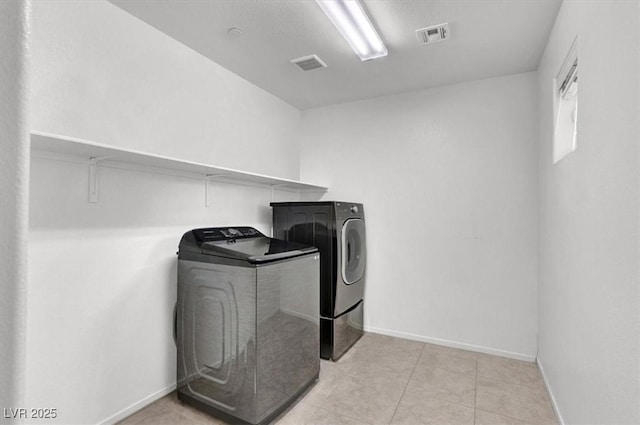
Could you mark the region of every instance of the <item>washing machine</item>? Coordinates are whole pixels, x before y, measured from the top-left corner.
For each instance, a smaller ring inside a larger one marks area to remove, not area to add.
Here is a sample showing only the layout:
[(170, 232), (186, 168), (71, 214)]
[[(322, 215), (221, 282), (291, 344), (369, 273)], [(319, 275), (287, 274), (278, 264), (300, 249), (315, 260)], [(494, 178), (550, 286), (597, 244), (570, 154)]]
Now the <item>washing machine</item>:
[(319, 254), (316, 248), (291, 241), (271, 239), (252, 227), (223, 227), (190, 230), (181, 238), (178, 255), (178, 291), (175, 323), (177, 351), (177, 393), (180, 400), (231, 423), (265, 424), (271, 421), (317, 381), (319, 373)]
[(364, 209), (362, 204), (347, 202), (321, 201), (317, 202), (273, 202), (273, 237), (314, 246), (318, 248), (320, 256), (320, 357), (324, 359), (338, 360), (363, 334), (363, 318), (366, 254), (366, 239)]

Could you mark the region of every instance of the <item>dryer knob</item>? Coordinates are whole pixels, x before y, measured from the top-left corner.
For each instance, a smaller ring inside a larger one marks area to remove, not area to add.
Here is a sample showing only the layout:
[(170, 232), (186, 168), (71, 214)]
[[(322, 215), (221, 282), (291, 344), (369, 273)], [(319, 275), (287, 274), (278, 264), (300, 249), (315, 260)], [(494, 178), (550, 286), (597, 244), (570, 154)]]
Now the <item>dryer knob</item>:
[(354, 205), (355, 206), (351, 206), (350, 208), (350, 212), (353, 213), (357, 213), (358, 211), (358, 207)]

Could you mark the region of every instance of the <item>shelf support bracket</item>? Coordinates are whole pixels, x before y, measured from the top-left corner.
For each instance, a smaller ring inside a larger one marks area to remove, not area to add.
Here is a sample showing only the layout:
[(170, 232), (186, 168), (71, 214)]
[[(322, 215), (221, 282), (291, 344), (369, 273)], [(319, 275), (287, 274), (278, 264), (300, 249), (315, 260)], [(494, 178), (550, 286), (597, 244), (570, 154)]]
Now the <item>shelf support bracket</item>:
[(209, 190), (210, 179), (214, 179), (219, 177), (223, 177), (228, 173), (222, 173), (220, 174), (209, 174), (205, 175), (205, 207), (210, 207)]
[(90, 157), (89, 170), (89, 196), (88, 203), (98, 203), (99, 172), (99, 162), (109, 157)]
[(286, 184), (274, 184), (270, 185), (271, 198), (271, 202), (275, 201), (274, 200), (274, 190), (279, 188), (281, 187), (285, 187), (288, 185)]

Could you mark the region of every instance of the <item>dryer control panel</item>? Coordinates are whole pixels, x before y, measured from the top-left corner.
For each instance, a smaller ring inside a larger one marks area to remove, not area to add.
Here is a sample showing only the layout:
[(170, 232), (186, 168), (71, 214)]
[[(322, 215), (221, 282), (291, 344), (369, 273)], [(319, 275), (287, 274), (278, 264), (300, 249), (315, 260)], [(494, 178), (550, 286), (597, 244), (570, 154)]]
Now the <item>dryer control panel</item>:
[(336, 216), (338, 220), (345, 220), (349, 218), (364, 218), (364, 210), (362, 204), (354, 203), (348, 203), (336, 202), (335, 205), (336, 212)]

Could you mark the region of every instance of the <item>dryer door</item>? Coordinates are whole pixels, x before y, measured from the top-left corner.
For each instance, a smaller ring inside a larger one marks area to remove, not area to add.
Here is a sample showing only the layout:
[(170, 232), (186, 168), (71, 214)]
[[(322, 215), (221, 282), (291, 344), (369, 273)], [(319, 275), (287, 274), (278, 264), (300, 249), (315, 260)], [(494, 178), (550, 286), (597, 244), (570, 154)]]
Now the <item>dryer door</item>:
[(342, 277), (344, 282), (348, 285), (352, 284), (362, 279), (365, 269), (366, 258), (365, 235), (365, 225), (362, 219), (350, 219), (344, 222), (342, 230)]

